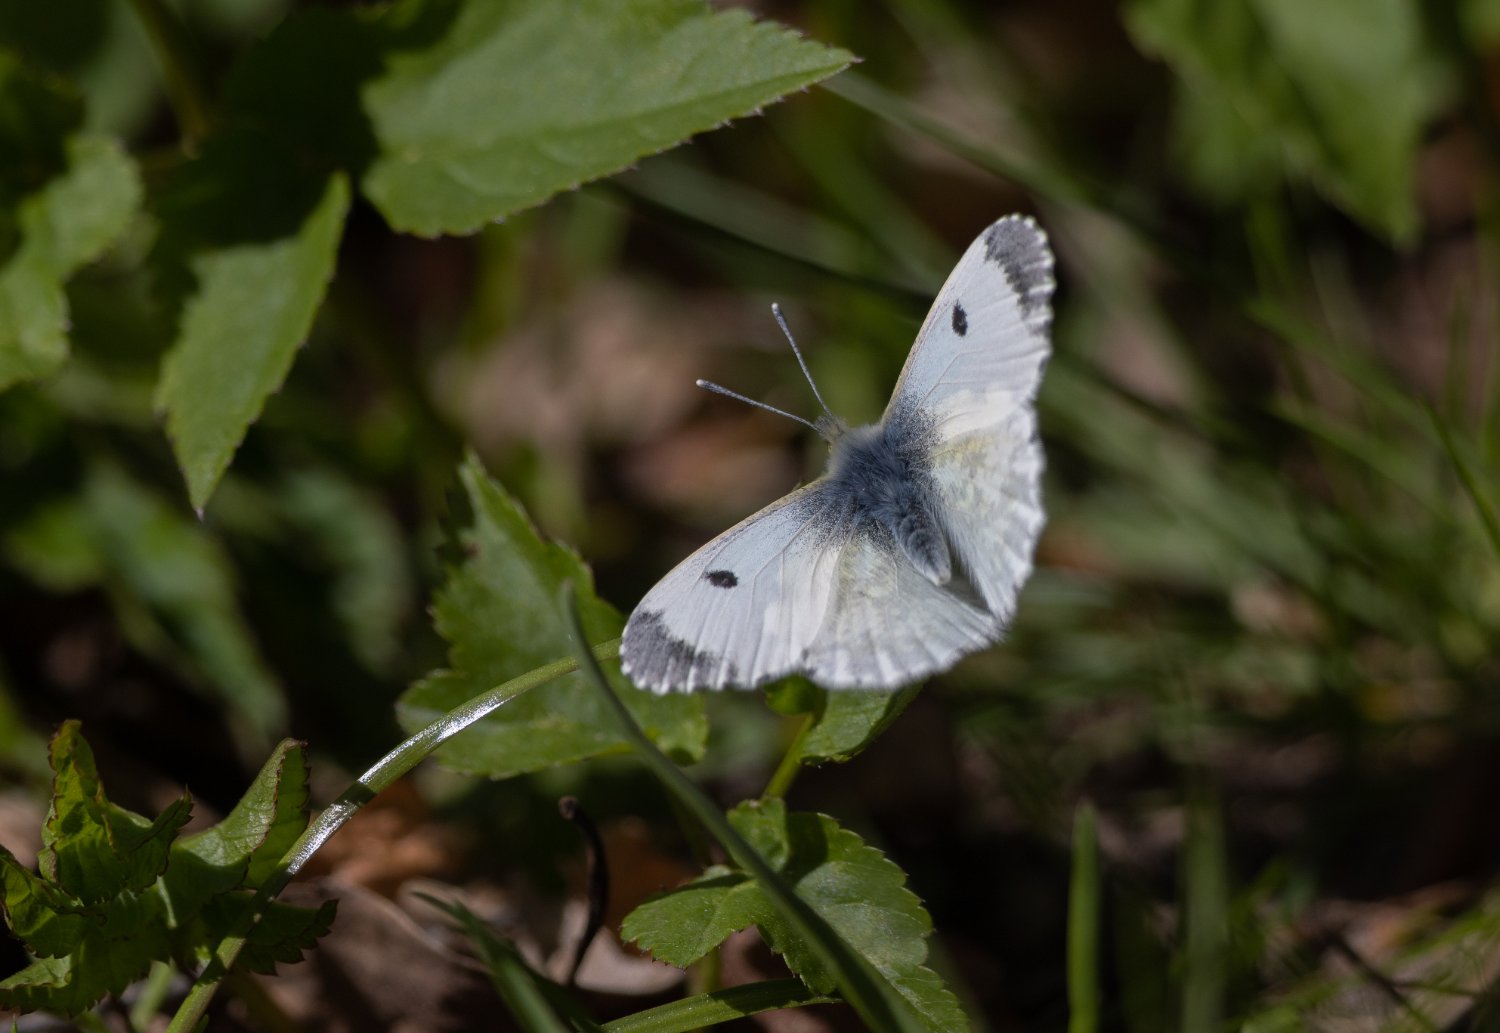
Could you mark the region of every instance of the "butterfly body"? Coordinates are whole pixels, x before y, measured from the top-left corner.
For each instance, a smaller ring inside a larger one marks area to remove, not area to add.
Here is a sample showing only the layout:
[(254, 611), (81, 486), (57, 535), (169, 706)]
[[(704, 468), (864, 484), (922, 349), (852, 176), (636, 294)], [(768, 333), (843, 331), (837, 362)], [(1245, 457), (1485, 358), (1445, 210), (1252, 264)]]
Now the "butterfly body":
[(1048, 354), (1053, 260), (1044, 235), (1032, 220), (1012, 215), (993, 224), (973, 242), (936, 298), (880, 423), (849, 429), (832, 417), (818, 422), (832, 449), (826, 474), (745, 520), (690, 556), (648, 593), (627, 623), (622, 646), (623, 669), (636, 683), (660, 691), (756, 685), (797, 671), (828, 687), (894, 688), (951, 666), (960, 656), (998, 640), (1010, 621), (1018, 589), (1030, 572), (1034, 545), (1044, 520), (1040, 497), (1041, 454), (1034, 408), (1035, 395)]

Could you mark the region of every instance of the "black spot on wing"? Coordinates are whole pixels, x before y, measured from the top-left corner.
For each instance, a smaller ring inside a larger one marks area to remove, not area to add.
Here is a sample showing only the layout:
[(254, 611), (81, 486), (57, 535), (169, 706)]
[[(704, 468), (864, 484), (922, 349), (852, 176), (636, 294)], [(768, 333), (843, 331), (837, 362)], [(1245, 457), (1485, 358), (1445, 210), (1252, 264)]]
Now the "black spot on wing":
[(626, 674), (639, 685), (660, 692), (739, 682), (739, 675), (735, 664), (724, 663), (720, 655), (697, 647), (673, 635), (668, 628), (660, 611), (636, 609), (627, 623), (622, 642), (622, 659)]
[(738, 586), (738, 577), (731, 571), (722, 569), (706, 572), (703, 577), (717, 588), (730, 589)]
[(952, 312), (952, 325), (954, 332), (961, 337), (967, 335), (968, 325), (968, 321), (966, 313), (961, 304), (955, 303)]
[(1054, 286), (1053, 271), (1053, 258), (1044, 233), (1030, 217), (1008, 216), (991, 225), (983, 235), (986, 259), (1000, 267), (1011, 288), (1016, 292), (1023, 314), (1030, 316), (1047, 303)]

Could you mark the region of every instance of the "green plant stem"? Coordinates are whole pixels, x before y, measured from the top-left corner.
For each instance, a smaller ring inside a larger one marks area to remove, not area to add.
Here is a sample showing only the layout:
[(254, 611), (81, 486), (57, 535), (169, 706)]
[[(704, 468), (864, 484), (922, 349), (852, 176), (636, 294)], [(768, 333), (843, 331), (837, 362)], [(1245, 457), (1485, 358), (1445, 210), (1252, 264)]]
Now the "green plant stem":
[(150, 40), (162, 72), (165, 91), (176, 115), (183, 138), (184, 149), (191, 151), (196, 143), (206, 134), (210, 124), (210, 106), (200, 64), (196, 58), (189, 35), (178, 14), (162, 0), (131, 0), (131, 5)]
[(146, 1030), (160, 1008), (168, 993), (175, 970), (172, 966), (157, 960), (152, 965), (146, 979), (141, 983), (139, 994), (130, 1007), (127, 1017), (131, 1030)]
[[(257, 906), (251, 909), (252, 915), (259, 913), (260, 905), (276, 896), (316, 852), (357, 810), (414, 768), (444, 742), (523, 693), (579, 669), (579, 660), (569, 657), (535, 669), (480, 694), (420, 730), (381, 758), (314, 819), (257, 893)], [(222, 940), (212, 960), (200, 975), (167, 1028), (167, 1033), (190, 1033), (202, 1018), (219, 984), (247, 942), (245, 933)], [(620, 639), (594, 646), (588, 654), (593, 663), (619, 656)]]
[(803, 714), (792, 740), (763, 792), (763, 797), (780, 799), (784, 798), (802, 767), (801, 746), (807, 734), (814, 724), (814, 714)]
[(1100, 905), (1100, 886), (1095, 813), (1092, 805), (1085, 803), (1079, 807), (1074, 822), (1072, 875), (1069, 902), (1067, 951), (1069, 1015), (1068, 1033), (1096, 1033), (1100, 1024), (1099, 1004), (1100, 996), (1098, 973)]
[(675, 1033), (712, 1026), (759, 1012), (817, 1004), (836, 1003), (838, 999), (815, 994), (794, 978), (742, 985), (669, 1003), (608, 1022), (602, 1028), (607, 1033)]
[(578, 668), (615, 715), (620, 729), (650, 770), (723, 847), (730, 858), (754, 879), (770, 904), (804, 941), (833, 978), (845, 999), (874, 1033), (926, 1033), (926, 1027), (886, 978), (843, 940), (833, 928), (784, 881), (730, 823), (716, 805), (692, 783), (690, 779), (654, 745), (607, 682), (597, 660), (587, 647), (571, 584), (564, 585), (562, 602), (579, 660)]

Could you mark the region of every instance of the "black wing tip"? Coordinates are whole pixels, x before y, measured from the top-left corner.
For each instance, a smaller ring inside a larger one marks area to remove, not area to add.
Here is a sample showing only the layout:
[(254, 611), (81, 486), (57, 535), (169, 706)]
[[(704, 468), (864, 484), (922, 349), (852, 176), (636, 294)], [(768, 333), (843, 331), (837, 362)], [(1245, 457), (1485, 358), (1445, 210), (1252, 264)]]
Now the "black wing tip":
[(636, 685), (662, 695), (675, 691), (693, 691), (700, 688), (720, 688), (737, 680), (736, 666), (718, 654), (698, 648), (672, 634), (666, 624), (662, 611), (637, 608), (627, 622), (621, 641), (621, 664), (623, 672)]
[(986, 260), (998, 266), (1017, 295), (1023, 312), (1029, 316), (1044, 310), (1055, 286), (1053, 253), (1046, 233), (1032, 216), (1021, 214), (1011, 214), (996, 220), (979, 235), (984, 244)]

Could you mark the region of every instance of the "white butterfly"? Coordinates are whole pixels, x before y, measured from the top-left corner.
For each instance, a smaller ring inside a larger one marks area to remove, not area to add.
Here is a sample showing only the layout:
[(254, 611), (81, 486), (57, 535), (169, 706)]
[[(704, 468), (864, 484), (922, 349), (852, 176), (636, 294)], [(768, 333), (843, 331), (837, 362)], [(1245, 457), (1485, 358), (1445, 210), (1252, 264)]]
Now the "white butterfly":
[(971, 244), (943, 286), (916, 339), (884, 416), (877, 425), (848, 429), (829, 413), (815, 425), (832, 446), (827, 473), (723, 533), (682, 562), (646, 595), (625, 625), (622, 666), (633, 682), (656, 691), (755, 686), (797, 672), (828, 688), (895, 688), (948, 668), (964, 655), (998, 641), (1012, 618), (1017, 594), (1032, 569), (1033, 550), (1044, 521), (1039, 485), (1043, 465), (1034, 402), (1049, 352), (1053, 259), (1044, 233), (1029, 217), (1009, 216), (992, 224)]

